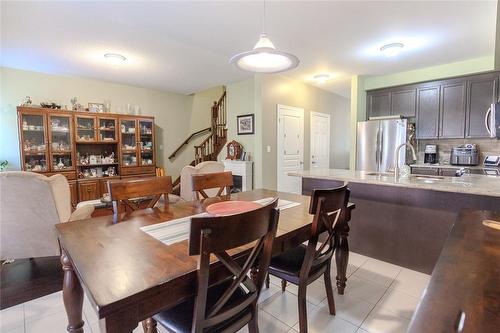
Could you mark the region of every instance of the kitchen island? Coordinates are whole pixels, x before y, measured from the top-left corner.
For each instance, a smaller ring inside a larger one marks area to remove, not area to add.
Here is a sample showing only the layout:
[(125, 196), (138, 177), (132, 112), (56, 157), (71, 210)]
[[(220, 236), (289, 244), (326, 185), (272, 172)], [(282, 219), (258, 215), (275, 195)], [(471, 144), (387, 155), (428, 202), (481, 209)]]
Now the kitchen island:
[(351, 201), (356, 202), (357, 209), (353, 212), (349, 234), (349, 244), (352, 251), (426, 273), (431, 274), (451, 228), (459, 213), (463, 209), (490, 210), (500, 210), (500, 177), (477, 175), (466, 175), (459, 177), (425, 176), (414, 175), (410, 178), (395, 180), (392, 174), (330, 169), (288, 173), (292, 176), (302, 177), (302, 194), (310, 195), (312, 189), (336, 187), (348, 181), (351, 192)]

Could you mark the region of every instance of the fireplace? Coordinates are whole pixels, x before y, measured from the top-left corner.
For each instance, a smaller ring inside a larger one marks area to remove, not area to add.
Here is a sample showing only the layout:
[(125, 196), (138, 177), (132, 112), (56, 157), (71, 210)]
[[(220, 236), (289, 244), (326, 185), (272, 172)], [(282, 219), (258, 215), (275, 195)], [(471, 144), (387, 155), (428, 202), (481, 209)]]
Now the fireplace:
[(242, 191), (242, 176), (238, 175), (233, 175), (233, 188), (231, 191), (231, 193), (237, 193)]
[(233, 176), (233, 193), (252, 190), (253, 188), (253, 182), (252, 180), (253, 176), (252, 169), (254, 163), (250, 161), (230, 160), (224, 160), (225, 171), (231, 171)]

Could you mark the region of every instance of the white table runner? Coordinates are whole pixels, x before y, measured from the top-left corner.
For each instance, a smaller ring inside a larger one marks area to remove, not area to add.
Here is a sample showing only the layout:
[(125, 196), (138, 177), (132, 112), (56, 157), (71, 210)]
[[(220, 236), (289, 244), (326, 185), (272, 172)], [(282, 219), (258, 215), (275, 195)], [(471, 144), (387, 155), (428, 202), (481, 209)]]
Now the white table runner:
[[(141, 227), (140, 229), (165, 244), (170, 245), (188, 239), (190, 230), (190, 222), (192, 217), (199, 217), (208, 216), (208, 213), (202, 213), (173, 220), (148, 226)], [(280, 199), (279, 198), (277, 208), (281, 210), (299, 206), (301, 203)], [(265, 205), (271, 202), (275, 199), (271, 197), (255, 200), (254, 202)]]

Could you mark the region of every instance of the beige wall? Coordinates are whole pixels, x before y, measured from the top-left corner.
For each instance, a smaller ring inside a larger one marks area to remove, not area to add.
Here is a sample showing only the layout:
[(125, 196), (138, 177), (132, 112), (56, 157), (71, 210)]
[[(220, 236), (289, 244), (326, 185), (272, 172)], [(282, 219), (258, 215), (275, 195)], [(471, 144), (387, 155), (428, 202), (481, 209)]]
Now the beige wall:
[[(262, 142), (260, 147), (262, 154), (262, 177), (262, 186), (266, 188), (275, 189), (277, 185), (277, 113), (276, 108), (278, 104), (304, 108), (304, 169), (309, 168), (310, 144), (310, 123), (310, 111), (326, 113), (331, 114), (331, 121), (330, 168), (348, 168), (349, 162), (350, 132), (349, 128), (350, 116), (350, 101), (346, 98), (303, 83), (299, 81), (280, 75), (271, 75), (267, 76), (261, 76), (262, 82)], [(267, 146), (271, 146), (271, 151), (267, 153)]]
[[(176, 177), (187, 160), (191, 161), (194, 154), (191, 147), (182, 152), (182, 156), (171, 163), (167, 158), (179, 144), (179, 140), (183, 140), (189, 135), (192, 128), (202, 125), (201, 122), (206, 120), (203, 112), (205, 102), (207, 119), (210, 117), (210, 106), (213, 102), (214, 95), (220, 98), (221, 86), (192, 96), (99, 81), (81, 78), (57, 76), (8, 68), (0, 68), (1, 82), (0, 121), (1, 125), (0, 138), (0, 160), (6, 159), (18, 170), (20, 162), (18, 142), (16, 107), (26, 95), (31, 96), (35, 105), (44, 101), (52, 101), (65, 105), (70, 105), (70, 99), (76, 96), (81, 104), (85, 105), (89, 102), (103, 102), (110, 99), (112, 112), (116, 112), (119, 108), (123, 113), (128, 103), (140, 105), (142, 114), (155, 117), (156, 127), (156, 145), (158, 156), (158, 165), (165, 167), (168, 174)], [(211, 125), (208, 120), (206, 126)]]

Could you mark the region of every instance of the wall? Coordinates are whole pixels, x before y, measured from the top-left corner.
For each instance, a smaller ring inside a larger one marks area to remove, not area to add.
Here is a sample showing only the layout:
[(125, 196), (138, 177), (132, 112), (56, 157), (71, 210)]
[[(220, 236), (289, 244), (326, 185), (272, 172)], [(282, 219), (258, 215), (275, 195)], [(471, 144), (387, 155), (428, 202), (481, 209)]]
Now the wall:
[(26, 95), (31, 96), (35, 105), (44, 101), (52, 101), (68, 106), (72, 97), (77, 96), (79, 103), (85, 105), (89, 102), (102, 102), (110, 99), (112, 112), (116, 112), (118, 109), (125, 110), (127, 103), (140, 105), (142, 114), (155, 116), (156, 128), (156, 142), (158, 157), (158, 165), (166, 167), (166, 172), (176, 178), (183, 166), (183, 160), (169, 162), (168, 155), (175, 149), (180, 137), (186, 137), (190, 129), (191, 119), (191, 112), (193, 105), (193, 97), (161, 91), (111, 83), (81, 78), (57, 76), (5, 68), (0, 68), (1, 80), (0, 123), (0, 160), (7, 159), (13, 167), (19, 169), (20, 160), (18, 142), (16, 107)]
[[(277, 156), (276, 152), (277, 146), (277, 116), (276, 105), (280, 104), (297, 107), (304, 109), (304, 169), (309, 167), (310, 145), (309, 141), (310, 111), (326, 113), (331, 114), (331, 142), (330, 146), (331, 154), (330, 168), (348, 168), (349, 158), (348, 152), (350, 143), (349, 118), (349, 109), (350, 101), (346, 98), (281, 75), (262, 75), (261, 80), (262, 102), (262, 142), (260, 146), (262, 157), (262, 170), (266, 170), (262, 174), (262, 186), (266, 188), (275, 189), (277, 185)], [(267, 146), (271, 146), (271, 151), (267, 152)]]

